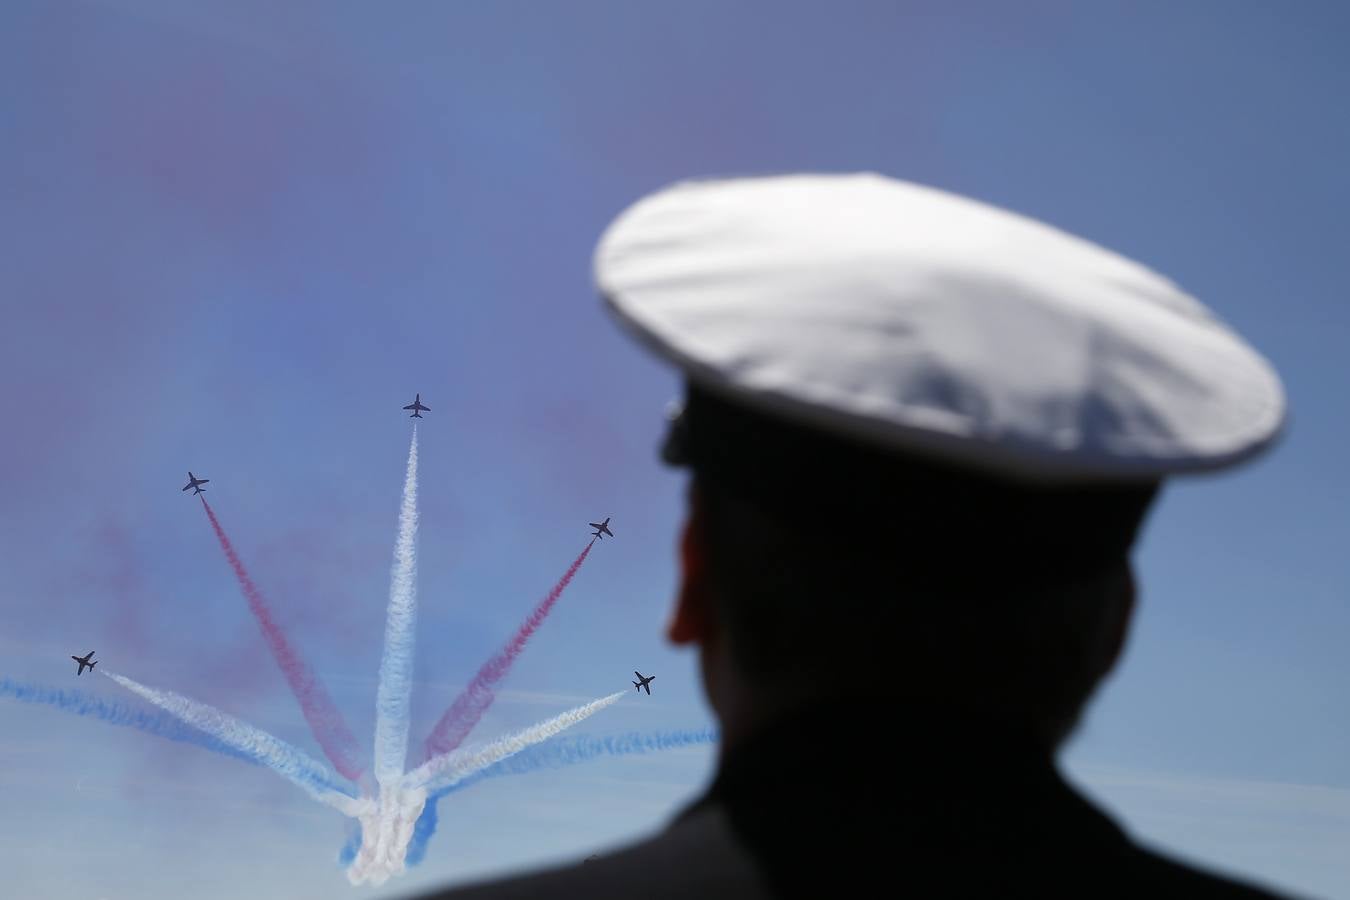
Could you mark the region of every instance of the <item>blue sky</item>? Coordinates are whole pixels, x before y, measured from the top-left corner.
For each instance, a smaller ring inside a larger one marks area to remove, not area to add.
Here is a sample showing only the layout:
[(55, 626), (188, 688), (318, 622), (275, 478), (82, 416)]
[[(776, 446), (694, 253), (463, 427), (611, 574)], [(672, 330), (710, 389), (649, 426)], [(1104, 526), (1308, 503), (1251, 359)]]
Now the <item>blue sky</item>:
[[(111, 668), (219, 705), (317, 753), (195, 502), (178, 492), (188, 468), (212, 478), (211, 500), (258, 581), (361, 735), (369, 735), (408, 424), (398, 409), (417, 390), (434, 410), (422, 428), (420, 619), (414, 705), (416, 738), (585, 545), (585, 520), (612, 514), (617, 538), (597, 548), (520, 662), (478, 734), (487, 738), (626, 686), (631, 668), (659, 673), (654, 697), (628, 698), (586, 724), (591, 733), (703, 726), (710, 721), (690, 656), (663, 644), (683, 480), (654, 461), (663, 405), (678, 383), (607, 320), (590, 286), (590, 252), (605, 223), (639, 195), (686, 176), (801, 170), (873, 170), (947, 188), (1038, 217), (1148, 263), (1209, 304), (1275, 362), (1291, 398), (1291, 429), (1274, 454), (1234, 474), (1178, 482), (1167, 491), (1139, 548), (1142, 606), (1126, 655), (1066, 755), (1071, 775), (1143, 840), (1313, 896), (1350, 897), (1350, 718), (1345, 705), (1350, 624), (1345, 416), (1350, 159), (1345, 9), (1337, 4), (1129, 3), (241, 3), (218, 5), (111, 0), (0, 5), (0, 247), (0, 614), (0, 676), (117, 694), (105, 679), (74, 678), (67, 655), (96, 647)], [(1, 701), (0, 886), (30, 897), (329, 896), (348, 889), (335, 860), (343, 823), (271, 774), (199, 750), (45, 709)], [(705, 784), (712, 756), (694, 749), (493, 780), (446, 799), (426, 862), (378, 897), (589, 852), (656, 828)]]

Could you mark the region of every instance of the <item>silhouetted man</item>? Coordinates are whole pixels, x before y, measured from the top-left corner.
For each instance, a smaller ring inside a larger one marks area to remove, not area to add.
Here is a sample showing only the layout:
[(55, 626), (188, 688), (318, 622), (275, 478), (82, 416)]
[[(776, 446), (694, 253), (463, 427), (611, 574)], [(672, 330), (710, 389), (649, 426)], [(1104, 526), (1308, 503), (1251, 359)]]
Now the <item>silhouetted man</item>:
[(717, 773), (709, 791), (656, 838), (578, 865), (443, 895), (455, 897), (1259, 897), (1267, 894), (1143, 851), (1060, 778), (1054, 755), (1122, 648), (1135, 596), (1129, 550), (1166, 476), (1225, 468), (1258, 454), (1276, 438), (1284, 419), (1283, 389), (1265, 361), (1198, 302), (1143, 266), (1035, 221), (936, 190), (864, 173), (688, 182), (642, 199), (611, 224), (596, 252), (597, 285), (614, 313), (642, 342), (683, 370), (688, 388), (662, 449), (666, 461), (692, 470), (671, 641), (698, 647), (704, 687), (723, 729)]

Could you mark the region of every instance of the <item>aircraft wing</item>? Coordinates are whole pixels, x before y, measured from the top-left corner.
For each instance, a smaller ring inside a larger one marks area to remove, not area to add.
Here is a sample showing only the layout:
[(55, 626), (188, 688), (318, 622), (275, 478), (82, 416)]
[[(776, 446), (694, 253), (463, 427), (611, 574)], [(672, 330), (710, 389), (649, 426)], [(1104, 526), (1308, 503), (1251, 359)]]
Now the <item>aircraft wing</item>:
[(411, 404), (404, 407), (402, 408), (405, 410), (411, 410), (415, 409), (416, 404)]

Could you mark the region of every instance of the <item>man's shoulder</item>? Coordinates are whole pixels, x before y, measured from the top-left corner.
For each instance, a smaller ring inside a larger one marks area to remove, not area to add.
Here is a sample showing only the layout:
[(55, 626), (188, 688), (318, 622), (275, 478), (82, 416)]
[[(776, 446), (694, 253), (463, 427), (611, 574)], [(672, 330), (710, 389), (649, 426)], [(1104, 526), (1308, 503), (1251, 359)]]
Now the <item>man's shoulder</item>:
[(1291, 900), (1291, 895), (1275, 892), (1259, 885), (1235, 879), (1173, 858), (1161, 852), (1134, 845), (1131, 863), (1127, 868), (1128, 877), (1122, 885), (1121, 896), (1131, 892), (1136, 896), (1177, 896), (1197, 899), (1232, 900)]
[(854, 852), (833, 853), (825, 840), (814, 858), (802, 859), (796, 854), (754, 852), (735, 832), (723, 806), (707, 803), (684, 815), (658, 835), (625, 848), (557, 868), (422, 896), (417, 900), (507, 900), (530, 897), (586, 896), (592, 900), (615, 898), (735, 897), (750, 900), (782, 895), (821, 896), (812, 885), (830, 883), (836, 887), (880, 880), (902, 883), (910, 894), (933, 898), (962, 898), (975, 896), (1136, 898), (1147, 897), (1185, 897), (1189, 900), (1280, 900), (1289, 897), (1205, 870), (1134, 843), (1117, 831), (1115, 840), (1062, 847), (1058, 853), (1031, 852), (1016, 838), (1001, 846), (958, 844), (910, 846), (910, 842), (882, 826), (873, 837), (890, 841), (886, 853), (876, 853), (866, 839)]
[(770, 896), (753, 861), (733, 833), (724, 813), (713, 805), (686, 814), (666, 830), (649, 839), (614, 852), (588, 857), (586, 861), (498, 881), (486, 882), (424, 896), (418, 900), (509, 900), (513, 898), (552, 896), (584, 896), (596, 900), (612, 897), (736, 897), (748, 900)]

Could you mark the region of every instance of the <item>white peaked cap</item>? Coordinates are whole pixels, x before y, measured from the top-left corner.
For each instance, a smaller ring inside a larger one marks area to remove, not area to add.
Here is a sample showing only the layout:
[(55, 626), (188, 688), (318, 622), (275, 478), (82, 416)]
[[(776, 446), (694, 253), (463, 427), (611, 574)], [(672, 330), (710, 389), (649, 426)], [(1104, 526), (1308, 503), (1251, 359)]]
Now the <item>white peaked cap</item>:
[(1166, 475), (1219, 469), (1250, 458), (1274, 441), (1286, 416), (1283, 389), (1270, 364), (1199, 302), (1158, 274), (1109, 250), (1023, 216), (945, 192), (872, 173), (799, 175), (682, 182), (645, 197), (619, 215), (600, 239), (593, 262), (599, 291), (619, 320), (658, 354), (674, 362), (695, 385), (762, 412), (875, 445), (946, 459), (1020, 481), (1153, 480)]

